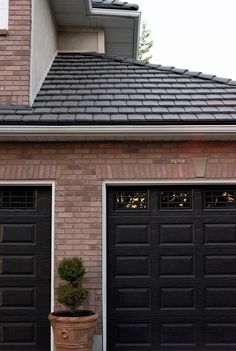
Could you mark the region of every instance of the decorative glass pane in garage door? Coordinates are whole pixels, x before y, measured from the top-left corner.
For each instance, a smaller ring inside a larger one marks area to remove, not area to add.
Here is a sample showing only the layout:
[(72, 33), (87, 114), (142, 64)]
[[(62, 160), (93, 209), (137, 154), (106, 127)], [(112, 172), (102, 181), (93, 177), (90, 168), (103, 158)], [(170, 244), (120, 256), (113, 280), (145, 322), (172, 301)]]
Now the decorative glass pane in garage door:
[(115, 196), (116, 200), (116, 208), (119, 209), (129, 209), (134, 210), (147, 209), (148, 207), (148, 195), (147, 191), (124, 191), (120, 192), (116, 192)]
[(14, 189), (4, 189), (0, 191), (0, 208), (11, 209), (17, 209), (15, 208), (24, 209), (31, 209), (35, 207), (36, 195), (36, 190), (26, 190), (18, 188)]
[(174, 209), (172, 208), (178, 209), (187, 208), (191, 208), (191, 193), (188, 191), (163, 191), (165, 192), (160, 192), (160, 207), (163, 209)]
[(236, 203), (235, 201), (236, 197), (236, 193), (233, 191), (206, 191), (205, 194), (205, 199), (204, 203), (206, 208), (236, 208)]

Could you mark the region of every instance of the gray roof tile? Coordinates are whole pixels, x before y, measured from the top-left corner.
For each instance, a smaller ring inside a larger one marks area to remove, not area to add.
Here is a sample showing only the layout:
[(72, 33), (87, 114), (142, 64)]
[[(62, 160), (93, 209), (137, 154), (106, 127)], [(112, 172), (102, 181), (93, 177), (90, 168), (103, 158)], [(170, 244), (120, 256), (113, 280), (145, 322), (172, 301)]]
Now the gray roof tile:
[(76, 117), (76, 121), (79, 122), (91, 122), (93, 119), (93, 115), (91, 114), (77, 114)]
[(126, 114), (115, 114), (111, 116), (111, 120), (116, 121), (127, 121), (128, 119), (128, 115)]
[(74, 114), (60, 114), (58, 118), (58, 121), (61, 122), (65, 121), (68, 122), (74, 122), (76, 117), (76, 115)]
[[(32, 108), (21, 108), (17, 106), (0, 106), (0, 123), (49, 123), (65, 124), (94, 123), (182, 123), (200, 123), (204, 122), (211, 123), (236, 122), (236, 82), (210, 75), (206, 75), (199, 72), (192, 72), (182, 69), (151, 64), (128, 58), (116, 57), (100, 54), (58, 54)], [(112, 0), (107, 0), (111, 4)]]

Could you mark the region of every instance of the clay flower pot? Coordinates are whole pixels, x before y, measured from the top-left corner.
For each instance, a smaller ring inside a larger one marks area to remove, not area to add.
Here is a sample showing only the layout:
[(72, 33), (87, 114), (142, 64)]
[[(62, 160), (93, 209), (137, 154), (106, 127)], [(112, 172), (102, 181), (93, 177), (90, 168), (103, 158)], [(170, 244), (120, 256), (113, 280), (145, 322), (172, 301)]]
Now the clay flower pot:
[(64, 258), (60, 263), (58, 267), (58, 273), (60, 278), (67, 282), (59, 285), (56, 289), (57, 297), (58, 302), (67, 308), (69, 310), (50, 313), (48, 317), (52, 326), (54, 334), (54, 342), (56, 347), (56, 351), (92, 351), (93, 337), (96, 331), (96, 329), (98, 314), (88, 310), (78, 309), (82, 302), (88, 297), (88, 291), (83, 287), (82, 282), (85, 272), (85, 268), (81, 259), (77, 257), (71, 258)]
[(96, 329), (97, 324), (98, 314), (90, 311), (82, 311), (82, 316), (76, 317), (67, 317), (65, 312), (63, 317), (63, 313), (50, 313), (48, 317), (51, 323), (53, 329), (54, 337), (54, 342), (56, 347), (56, 351), (69, 351), (73, 350), (80, 351), (92, 351), (93, 339)]

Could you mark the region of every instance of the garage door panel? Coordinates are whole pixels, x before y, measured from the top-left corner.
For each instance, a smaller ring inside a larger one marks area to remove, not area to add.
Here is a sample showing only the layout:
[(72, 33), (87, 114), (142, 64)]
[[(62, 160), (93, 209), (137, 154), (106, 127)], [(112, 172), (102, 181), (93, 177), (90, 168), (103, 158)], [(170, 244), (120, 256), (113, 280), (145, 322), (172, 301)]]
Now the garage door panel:
[(0, 243), (3, 244), (18, 244), (16, 245), (24, 244), (22, 245), (31, 244), (35, 244), (35, 233), (36, 229), (35, 224), (21, 224), (17, 223), (19, 224), (4, 224), (0, 225)]
[(196, 307), (196, 296), (195, 289), (191, 287), (192, 288), (161, 288), (159, 293), (160, 299), (160, 308), (163, 309), (173, 310), (178, 309), (183, 309), (181, 310), (190, 309), (195, 309)]
[(205, 344), (208, 345), (225, 347), (230, 346), (236, 346), (236, 323), (223, 322), (217, 323), (210, 322), (205, 324), (205, 331), (206, 329), (205, 337), (206, 335)]
[(116, 300), (114, 304), (116, 307), (116, 311), (134, 311), (147, 310), (151, 310), (151, 291), (149, 287), (145, 287), (143, 288), (119, 288), (115, 289), (115, 300)]
[(124, 224), (122, 225), (116, 225), (115, 229), (114, 244), (114, 245), (118, 246), (123, 245), (121, 246), (128, 245), (136, 245), (141, 246), (145, 245), (150, 245), (150, 228), (149, 224)]
[(51, 200), (51, 192), (49, 188), (43, 187), (39, 189), (29, 187), (25, 188), (0, 188), (0, 349), (3, 351), (46, 351), (50, 349), (50, 331), (47, 316), (50, 306), (51, 272), (51, 251), (51, 237), (50, 233), (51, 225), (50, 214)]
[(205, 276), (212, 275), (222, 276), (226, 276), (230, 275), (232, 276), (236, 276), (236, 255), (230, 255), (226, 256), (218, 255), (206, 255), (205, 258)]
[(144, 277), (149, 277), (150, 275), (150, 258), (147, 256), (118, 256), (117, 258), (116, 256), (116, 260), (115, 267), (116, 265), (115, 273), (115, 277), (128, 277), (130, 278), (139, 276)]
[[(151, 187), (145, 190), (149, 196), (146, 204), (146, 211), (131, 207), (126, 208), (119, 204), (119, 209), (108, 202), (108, 325), (108, 351), (191, 351), (220, 351), (235, 350), (236, 296), (236, 199), (232, 200), (232, 189), (210, 187)], [(109, 196), (110, 201), (116, 201), (116, 195), (122, 193), (123, 189), (110, 189)], [(137, 194), (139, 189), (131, 189), (127, 192)], [(132, 195), (128, 198), (132, 203)]]
[(206, 299), (206, 303), (205, 308), (208, 309), (235, 309), (236, 307), (236, 288), (220, 287), (222, 288), (216, 287), (209, 287), (205, 289)]
[(36, 326), (34, 322), (24, 323), (1, 323), (0, 321), (0, 333), (1, 343), (3, 347), (6, 346), (10, 346), (13, 344), (17, 344), (22, 347), (22, 346), (31, 344), (32, 346), (37, 344), (36, 343)]
[(193, 255), (184, 256), (182, 255), (174, 256), (160, 256), (160, 275), (163, 276), (191, 276), (195, 275), (195, 259)]
[(177, 245), (190, 244), (194, 244), (194, 226), (191, 224), (163, 224), (161, 225), (160, 226), (160, 244), (163, 245)]
[(236, 225), (235, 223), (231, 224), (226, 224), (218, 223), (210, 224), (208, 223), (204, 225), (204, 243), (207, 244), (215, 244), (213, 245), (220, 244), (218, 245), (225, 244), (236, 244)]
[(112, 349), (119, 350), (126, 350), (127, 348), (133, 350), (138, 350), (149, 349), (152, 343), (151, 336), (152, 328), (151, 321), (146, 319), (147, 320), (143, 320), (131, 321), (127, 320), (125, 323), (120, 320), (111, 320), (111, 326), (114, 331), (115, 335), (114, 343), (112, 345)]
[(0, 274), (1, 276), (8, 275), (19, 275), (24, 276), (28, 275), (33, 276), (35, 275), (35, 257), (31, 255), (1, 255), (0, 258)]
[(194, 345), (194, 347), (197, 343), (196, 338), (196, 324), (194, 323), (182, 323), (178, 322), (180, 323), (162, 323), (161, 326), (161, 345), (170, 345), (174, 347), (175, 346), (181, 346), (182, 344), (187, 345)]
[(23, 307), (31, 308), (29, 307), (34, 308), (35, 306), (35, 288), (33, 287), (17, 288), (19, 287), (9, 287), (1, 288), (0, 286), (0, 310), (3, 308), (25, 308)]

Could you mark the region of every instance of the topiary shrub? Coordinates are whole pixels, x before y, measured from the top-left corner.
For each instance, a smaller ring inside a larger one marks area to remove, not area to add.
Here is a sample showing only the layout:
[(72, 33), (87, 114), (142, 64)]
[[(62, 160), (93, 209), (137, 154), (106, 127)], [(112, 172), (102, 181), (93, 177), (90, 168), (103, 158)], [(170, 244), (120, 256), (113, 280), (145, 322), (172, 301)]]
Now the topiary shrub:
[(76, 308), (80, 305), (82, 301), (86, 299), (88, 295), (88, 291), (82, 286), (82, 281), (85, 274), (85, 269), (82, 260), (79, 258), (73, 257), (75, 258), (67, 258), (63, 259), (59, 265), (58, 269), (58, 273), (61, 279), (65, 280), (69, 283), (62, 284), (56, 289), (58, 302), (66, 306), (74, 316), (76, 312)]

